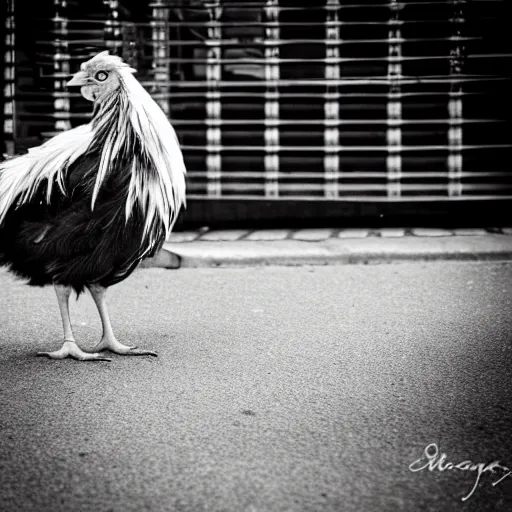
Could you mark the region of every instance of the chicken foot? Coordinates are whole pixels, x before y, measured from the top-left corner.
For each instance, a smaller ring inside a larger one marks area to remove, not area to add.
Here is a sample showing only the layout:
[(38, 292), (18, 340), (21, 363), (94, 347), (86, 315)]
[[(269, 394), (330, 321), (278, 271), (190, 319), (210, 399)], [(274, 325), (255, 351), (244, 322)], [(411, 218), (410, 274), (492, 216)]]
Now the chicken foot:
[(38, 352), (37, 356), (45, 356), (54, 359), (62, 359), (70, 357), (82, 361), (112, 361), (98, 353), (91, 353), (85, 352), (76, 344), (71, 326), (69, 310), (69, 299), (71, 291), (71, 287), (54, 284), (56, 293), (64, 331), (64, 342), (62, 346), (59, 350), (51, 352)]
[(128, 346), (121, 343), (115, 337), (111, 324), (106, 301), (106, 292), (107, 288), (96, 285), (92, 285), (88, 287), (98, 310), (102, 324), (103, 332), (102, 339), (94, 349), (96, 352), (107, 350), (122, 355), (146, 355), (157, 356), (156, 352), (148, 350), (143, 350), (139, 349), (135, 346)]

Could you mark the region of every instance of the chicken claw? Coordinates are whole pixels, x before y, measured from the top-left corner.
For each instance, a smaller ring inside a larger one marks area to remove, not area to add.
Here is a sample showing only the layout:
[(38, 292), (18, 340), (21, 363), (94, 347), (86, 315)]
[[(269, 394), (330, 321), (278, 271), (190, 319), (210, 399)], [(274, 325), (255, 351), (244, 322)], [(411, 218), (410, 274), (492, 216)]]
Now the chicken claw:
[(38, 352), (36, 356), (44, 356), (48, 357), (52, 359), (62, 359), (70, 357), (82, 361), (111, 361), (111, 358), (107, 358), (98, 353), (88, 353), (79, 348), (77, 344), (73, 341), (65, 341), (61, 348), (59, 350), (51, 352)]
[(148, 355), (156, 357), (159, 355), (156, 352), (148, 350), (139, 349), (135, 346), (130, 347), (121, 343), (115, 338), (103, 338), (94, 349), (97, 352), (106, 350), (121, 355), (130, 355), (135, 356), (144, 355)]

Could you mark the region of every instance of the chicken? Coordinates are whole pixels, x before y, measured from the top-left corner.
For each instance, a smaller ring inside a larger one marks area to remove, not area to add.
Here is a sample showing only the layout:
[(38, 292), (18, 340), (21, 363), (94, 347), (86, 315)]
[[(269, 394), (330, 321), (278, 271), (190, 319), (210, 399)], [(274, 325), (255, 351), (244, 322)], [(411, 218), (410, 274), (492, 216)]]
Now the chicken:
[[(27, 279), (30, 286), (54, 285), (64, 329), (64, 343), (58, 351), (37, 353), (53, 359), (71, 357), (85, 361), (109, 360), (102, 352), (106, 350), (125, 355), (157, 355), (153, 352), (125, 345), (117, 340), (112, 329), (106, 302), (107, 288), (126, 279), (142, 260), (155, 254), (168, 236), (185, 201), (185, 165), (175, 131), (162, 111), (132, 74), (136, 72), (118, 57), (102, 52), (85, 62), (69, 82), (67, 86), (80, 86), (82, 95), (94, 103), (92, 122), (59, 134), (28, 153), (0, 163), (0, 266), (7, 266), (15, 275)], [(76, 343), (71, 326), (68, 300), (73, 289), (79, 296), (85, 289), (89, 290), (97, 307), (103, 328), (102, 338), (92, 353), (82, 350)]]

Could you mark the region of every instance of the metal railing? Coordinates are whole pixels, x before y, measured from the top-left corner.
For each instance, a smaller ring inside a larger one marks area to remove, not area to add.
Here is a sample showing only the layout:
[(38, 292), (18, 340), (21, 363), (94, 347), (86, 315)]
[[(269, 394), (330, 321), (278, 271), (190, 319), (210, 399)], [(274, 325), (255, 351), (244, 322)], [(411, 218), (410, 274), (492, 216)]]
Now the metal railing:
[[(18, 123), (32, 123), (45, 136), (87, 121), (90, 114), (77, 95), (62, 85), (85, 58), (106, 48), (125, 57), (139, 71), (138, 76), (176, 126), (189, 172), (189, 198), (208, 198), (406, 201), (512, 198), (512, 112), (508, 99), (512, 83), (512, 47), (505, 34), (505, 0), (389, 1), (345, 4), (339, 0), (308, 2), (270, 0), (235, 2), (217, 0), (189, 1), (158, 0), (148, 4), (143, 16), (130, 18), (130, 1), (108, 0), (95, 20), (74, 15), (66, 0), (55, 0), (36, 41), (40, 90), (18, 90), (15, 97), (4, 95), (5, 124), (14, 110), (14, 99), (25, 107), (16, 116)], [(15, 45), (13, 36), (6, 35), (7, 43)], [(6, 74), (11, 73), (6, 51)], [(15, 18), (7, 16), (8, 30)]]

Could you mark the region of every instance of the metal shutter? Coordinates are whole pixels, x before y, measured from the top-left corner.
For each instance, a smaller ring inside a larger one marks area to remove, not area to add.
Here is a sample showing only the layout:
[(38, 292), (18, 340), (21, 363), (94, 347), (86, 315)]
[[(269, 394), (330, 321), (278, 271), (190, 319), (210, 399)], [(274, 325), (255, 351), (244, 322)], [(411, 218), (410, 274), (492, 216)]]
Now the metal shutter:
[[(182, 143), (189, 172), (188, 198), (359, 201), (416, 201), (512, 198), (511, 82), (512, 56), (505, 0), (396, 1), (286, 0), (237, 1), (205, 0), (137, 2), (91, 1), (86, 9), (74, 0), (46, 0), (39, 3), (40, 22), (34, 39), (32, 63), (17, 62), (17, 96), (12, 98), (10, 85), (13, 73), (14, 17), (7, 12), (4, 60), (4, 128), (8, 133), (11, 113), (16, 111), (18, 139), (34, 142), (87, 120), (90, 106), (63, 86), (68, 76), (87, 57), (107, 47), (131, 61), (139, 70), (139, 77), (173, 121)], [(29, 4), (16, 0), (16, 10)]]

